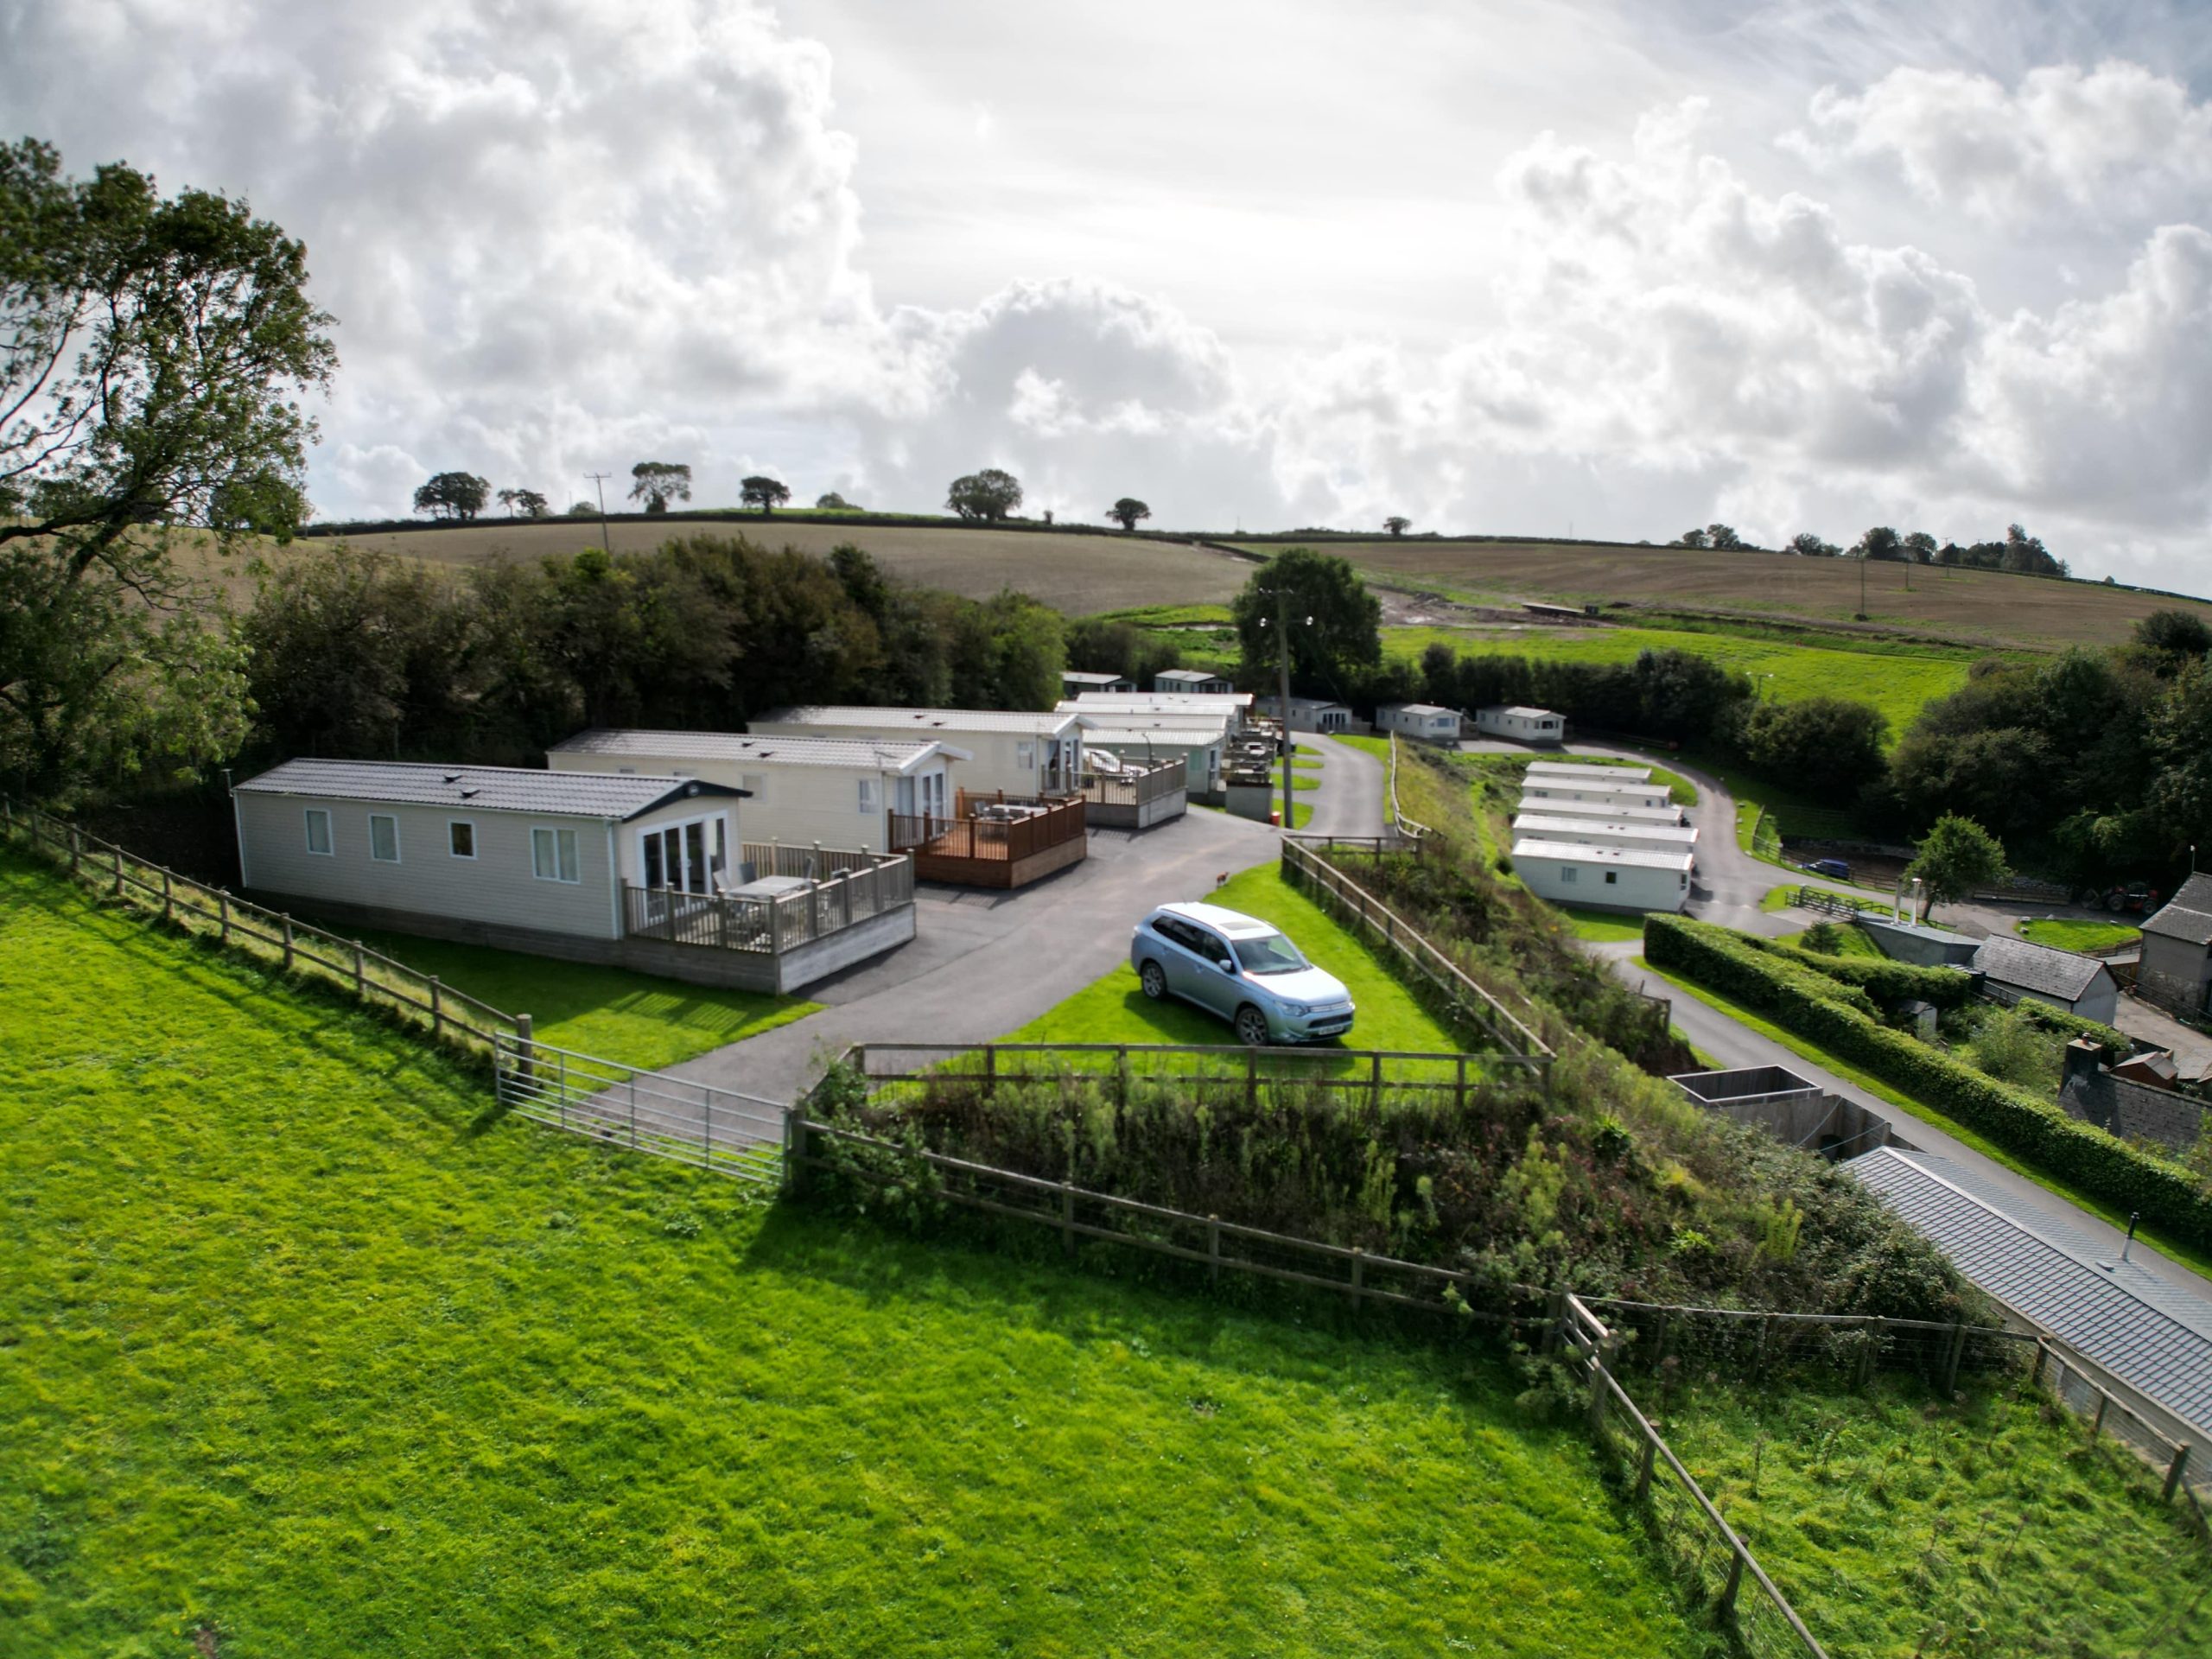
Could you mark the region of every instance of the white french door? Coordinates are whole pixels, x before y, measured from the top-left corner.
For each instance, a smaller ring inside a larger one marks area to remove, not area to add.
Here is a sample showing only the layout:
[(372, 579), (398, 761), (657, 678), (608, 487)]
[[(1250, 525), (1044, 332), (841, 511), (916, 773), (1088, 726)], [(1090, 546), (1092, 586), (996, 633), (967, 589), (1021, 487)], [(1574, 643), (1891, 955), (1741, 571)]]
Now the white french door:
[(725, 817), (720, 815), (642, 830), (639, 840), (642, 886), (652, 890), (669, 889), (702, 895), (715, 891), (717, 878), (727, 867), (727, 828)]

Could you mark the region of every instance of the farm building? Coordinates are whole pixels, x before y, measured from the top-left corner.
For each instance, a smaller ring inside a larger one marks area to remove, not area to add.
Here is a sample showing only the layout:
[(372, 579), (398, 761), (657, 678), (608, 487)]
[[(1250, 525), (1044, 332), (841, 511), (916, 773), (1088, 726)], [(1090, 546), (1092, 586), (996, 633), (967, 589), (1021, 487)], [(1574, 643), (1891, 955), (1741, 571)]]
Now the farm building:
[(1282, 721), (1289, 730), (1321, 734), (1342, 733), (1351, 729), (1352, 712), (1344, 704), (1323, 699), (1294, 696), (1290, 699), (1287, 716), (1280, 706), (1280, 698), (1264, 697), (1255, 701), (1255, 712)]
[(1511, 849), (1515, 872), (1533, 893), (1551, 901), (1637, 912), (1680, 912), (1688, 898), (1693, 858), (1688, 850), (1663, 849), (1516, 838)]
[(1529, 744), (1556, 744), (1565, 741), (1565, 717), (1548, 709), (1516, 705), (1491, 705), (1476, 710), (1475, 726), (1478, 735)]
[(1671, 804), (1671, 791), (1666, 785), (1626, 778), (1618, 783), (1609, 779), (1602, 781), (1532, 774), (1523, 779), (1523, 808), (1541, 811), (1548, 810), (1548, 802), (1560, 802), (1609, 804), (1644, 808), (1661, 808)]
[(594, 729), (568, 739), (548, 752), (549, 765), (556, 772), (639, 773), (703, 779), (746, 791), (746, 831), (754, 841), (889, 853), (891, 816), (950, 817), (958, 764), (970, 759), (969, 753), (935, 740), (904, 738), (893, 741), (709, 733)]
[(2143, 924), (2138, 986), (2143, 995), (2168, 1007), (2190, 1012), (2203, 1011), (2212, 995), (2212, 874), (2192, 874), (2171, 899)]
[(1970, 967), (1981, 942), (1959, 933), (1921, 924), (1897, 921), (1888, 916), (1861, 912), (1854, 918), (1858, 925), (1888, 957), (1920, 966)]
[(1190, 669), (1174, 669), (1160, 671), (1154, 676), (1153, 690), (1155, 694), (1227, 695), (1234, 691), (1233, 684), (1226, 677), (1204, 671)]
[(1378, 707), (1375, 725), (1378, 732), (1394, 733), (1402, 737), (1448, 745), (1457, 744), (1460, 735), (1460, 716), (1456, 711), (1438, 705), (1424, 703), (1390, 703)]
[(1985, 992), (1999, 1001), (2037, 1000), (2095, 1020), (2110, 1023), (2117, 1010), (2117, 986), (2107, 964), (2096, 958), (2016, 938), (1990, 938), (1976, 949), (1971, 966), (1984, 976)]
[(1061, 676), (1063, 696), (1071, 698), (1087, 692), (1128, 694), (1135, 691), (1135, 682), (1125, 677), (1105, 672), (1065, 671)]
[(1699, 832), (1694, 827), (1648, 822), (1533, 813), (1518, 814), (1511, 824), (1515, 838), (1605, 846), (1641, 847), (1694, 852)]
[(1590, 801), (1565, 800), (1553, 797), (1539, 797), (1524, 793), (1516, 810), (1522, 814), (1679, 825), (1687, 822), (1686, 811), (1677, 805), (1646, 806), (1622, 804), (1613, 796)]
[(591, 963), (617, 963), (692, 982), (786, 992), (913, 938), (912, 861), (862, 853), (818, 855), (740, 842), (738, 810), (744, 791), (702, 779), (404, 763), (291, 760), (232, 789), (243, 885), (256, 894), (336, 920)]
[(969, 757), (960, 761), (957, 786), (973, 794), (1029, 798), (1070, 794), (1080, 788), (1083, 773), (1084, 728), (1091, 722), (1073, 712), (1041, 713), (832, 705), (812, 705), (777, 709), (751, 721), (752, 734), (854, 738), (892, 744), (928, 740), (957, 747)]

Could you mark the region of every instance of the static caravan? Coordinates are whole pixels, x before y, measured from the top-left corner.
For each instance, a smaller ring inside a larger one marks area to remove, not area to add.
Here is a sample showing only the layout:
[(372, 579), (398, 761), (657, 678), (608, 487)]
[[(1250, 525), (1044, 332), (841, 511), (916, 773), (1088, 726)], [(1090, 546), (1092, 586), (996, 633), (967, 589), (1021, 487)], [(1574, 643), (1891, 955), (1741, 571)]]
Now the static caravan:
[(1590, 801), (1571, 801), (1551, 798), (1542, 798), (1523, 793), (1516, 810), (1520, 813), (1577, 818), (1594, 818), (1620, 822), (1679, 825), (1688, 822), (1684, 809), (1672, 804), (1656, 807), (1623, 804), (1612, 798)]
[(1514, 819), (1512, 826), (1515, 839), (1610, 846), (1643, 847), (1649, 849), (1694, 852), (1699, 834), (1696, 828), (1644, 822), (1522, 812)]
[(1608, 804), (1648, 808), (1663, 807), (1670, 804), (1671, 791), (1666, 785), (1647, 782), (1597, 782), (1535, 776), (1524, 779), (1522, 801), (1534, 810), (1548, 810), (1545, 804), (1555, 801)]
[(1339, 734), (1350, 731), (1353, 722), (1352, 712), (1346, 705), (1322, 699), (1293, 696), (1287, 712), (1279, 706), (1281, 700), (1271, 696), (1256, 700), (1255, 711), (1281, 721), (1289, 731), (1323, 734)]
[(1122, 763), (1143, 766), (1171, 758), (1185, 762), (1187, 798), (1214, 804), (1223, 799), (1225, 733), (1220, 721), (1157, 720), (1148, 722), (1130, 715), (1126, 725), (1119, 720), (1094, 726), (1084, 734), (1088, 748), (1111, 752)]
[(1457, 711), (1437, 705), (1419, 702), (1383, 704), (1378, 709), (1376, 721), (1376, 731), (1394, 733), (1402, 737), (1452, 746), (1459, 741), (1461, 720)]
[(1649, 850), (1529, 838), (1516, 839), (1511, 850), (1515, 871), (1532, 892), (1550, 901), (1637, 912), (1680, 912), (1689, 896), (1693, 857), (1687, 850)]
[(1551, 710), (1523, 706), (1494, 705), (1478, 709), (1474, 719), (1478, 735), (1529, 744), (1558, 744), (1565, 740), (1565, 718)]
[(1649, 782), (1652, 770), (1647, 766), (1601, 765), (1544, 760), (1529, 763), (1524, 775), (1529, 777), (1556, 778), (1564, 780), (1581, 780), (1602, 783), (1611, 781)]
[(1174, 669), (1158, 672), (1154, 676), (1153, 691), (1157, 694), (1225, 695), (1233, 692), (1233, 683), (1224, 676), (1192, 669)]
[(1163, 715), (1217, 716), (1224, 720), (1232, 734), (1247, 726), (1255, 700), (1250, 693), (1145, 693), (1121, 694), (1086, 691), (1058, 704), (1058, 708), (1120, 725), (1124, 716)]
[(958, 762), (954, 785), (975, 796), (999, 794), (1027, 799), (1074, 793), (1082, 787), (1084, 731), (1091, 721), (1078, 714), (814, 705), (777, 709), (751, 721), (751, 734), (861, 739), (888, 744), (928, 741), (953, 746), (970, 757)]
[(1128, 677), (1107, 672), (1065, 671), (1061, 677), (1063, 696), (1071, 698), (1087, 692), (1108, 694), (1130, 694), (1135, 691), (1135, 683)]
[(959, 765), (970, 758), (968, 752), (933, 740), (900, 739), (894, 741), (710, 733), (597, 729), (579, 734), (549, 750), (548, 763), (555, 771), (658, 774), (704, 779), (745, 791), (747, 834), (752, 841), (891, 853), (889, 816), (950, 817)]

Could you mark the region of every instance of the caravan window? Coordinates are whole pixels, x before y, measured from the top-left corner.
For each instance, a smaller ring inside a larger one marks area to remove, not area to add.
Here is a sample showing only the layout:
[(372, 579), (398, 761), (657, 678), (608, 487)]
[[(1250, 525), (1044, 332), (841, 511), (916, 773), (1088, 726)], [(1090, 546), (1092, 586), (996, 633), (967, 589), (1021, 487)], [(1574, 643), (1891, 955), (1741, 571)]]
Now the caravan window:
[(574, 884), (580, 882), (577, 836), (574, 830), (533, 826), (531, 836), (534, 875), (537, 880)]
[(330, 812), (325, 809), (309, 808), (305, 810), (306, 850), (312, 855), (329, 856), (333, 855), (333, 849)]
[(373, 861), (397, 863), (401, 861), (396, 817), (372, 813), (369, 817), (371, 855)]

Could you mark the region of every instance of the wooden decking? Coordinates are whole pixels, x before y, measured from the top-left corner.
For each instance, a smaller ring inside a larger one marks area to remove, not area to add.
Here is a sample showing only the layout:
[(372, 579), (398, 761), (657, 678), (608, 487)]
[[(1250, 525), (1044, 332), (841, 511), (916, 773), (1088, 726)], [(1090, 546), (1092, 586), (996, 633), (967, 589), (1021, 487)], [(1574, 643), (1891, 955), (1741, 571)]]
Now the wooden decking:
[[(916, 880), (957, 885), (1007, 889), (1022, 887), (1082, 861), (1087, 855), (1086, 803), (1080, 798), (1040, 804), (1007, 803), (972, 797), (963, 791), (958, 801), (963, 815), (951, 819), (894, 816), (891, 819), (892, 849), (913, 855)], [(1001, 821), (973, 814), (1002, 804), (1036, 804), (1040, 808), (1032, 816)]]

